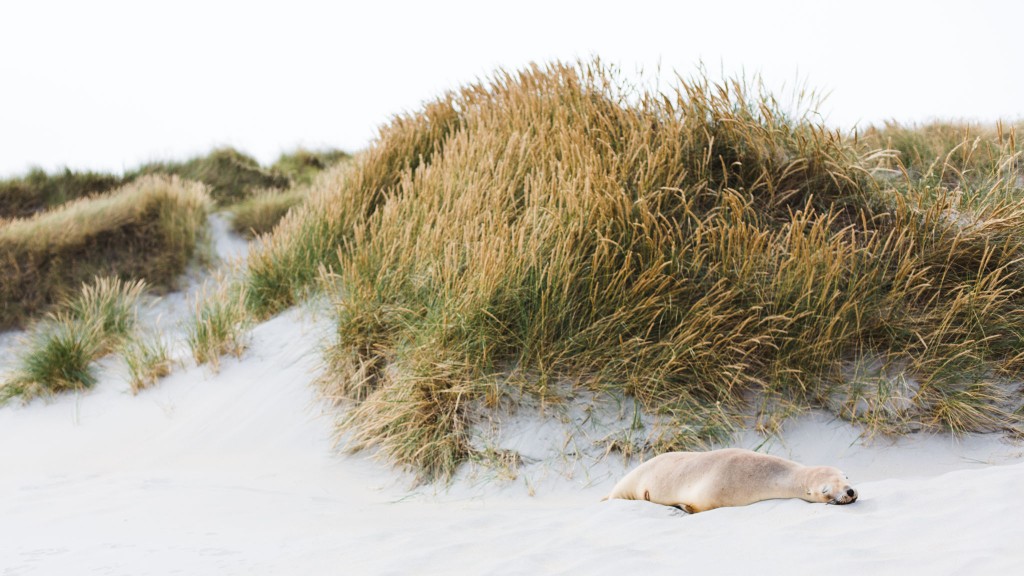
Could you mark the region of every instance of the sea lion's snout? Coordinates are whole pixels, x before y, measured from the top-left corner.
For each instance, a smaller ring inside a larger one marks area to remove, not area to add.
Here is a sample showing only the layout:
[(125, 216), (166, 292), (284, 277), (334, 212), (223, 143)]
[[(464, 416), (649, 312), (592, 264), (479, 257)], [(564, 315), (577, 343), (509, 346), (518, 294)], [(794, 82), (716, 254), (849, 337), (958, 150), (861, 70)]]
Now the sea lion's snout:
[(849, 486), (844, 487), (844, 493), (840, 495), (835, 499), (835, 503), (840, 505), (853, 503), (857, 500), (858, 494), (856, 490)]

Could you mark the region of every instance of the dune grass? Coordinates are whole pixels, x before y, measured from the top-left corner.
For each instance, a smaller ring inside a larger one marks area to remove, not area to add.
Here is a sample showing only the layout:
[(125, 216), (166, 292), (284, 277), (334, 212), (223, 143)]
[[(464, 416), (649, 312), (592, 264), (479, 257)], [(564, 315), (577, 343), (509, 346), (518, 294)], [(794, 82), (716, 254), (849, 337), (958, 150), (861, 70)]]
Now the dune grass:
[(334, 149), (310, 150), (300, 148), (291, 152), (281, 154), (277, 160), (269, 168), (288, 177), (292, 187), (312, 185), (314, 179), (320, 172), (337, 164), (351, 159), (351, 155), (343, 151)]
[(91, 365), (94, 361), (122, 346), (134, 329), (136, 304), (145, 287), (144, 281), (122, 282), (118, 278), (97, 278), (83, 286), (76, 296), (65, 301), (45, 319), (33, 327), (18, 361), (15, 374), (0, 387), (0, 400), (5, 401), (16, 396), (27, 402), (36, 397), (86, 389), (94, 385), (96, 381)]
[(648, 433), (644, 449), (684, 449), (727, 440), (738, 425), (751, 422), (766, 432), (777, 431), (785, 416), (813, 407), (827, 408), (876, 432), (896, 433), (931, 426), (957, 431), (1003, 429), (1019, 424), (1020, 392), (1007, 385), (1022, 376), (1024, 219), (1018, 150), (1011, 130), (963, 157), (966, 139), (948, 149), (896, 146), (895, 126), (867, 135), (846, 135), (820, 124), (811, 110), (784, 110), (769, 93), (739, 81), (714, 84), (702, 77), (682, 81), (671, 93), (655, 93), (625, 84), (615, 71), (597, 63), (528, 68), (444, 95), (417, 113), (395, 117), (368, 151), (318, 181), (307, 204), (291, 212), (251, 257), (244, 287), (247, 308), (263, 317), (290, 305), (315, 282), (334, 300), (338, 342), (326, 351), (325, 394), (349, 407), (338, 424), (354, 448), (370, 448), (431, 478), (446, 478), (473, 452), (467, 437), (469, 406), (492, 403), (506, 385), (544, 398), (558, 381), (634, 397), (661, 423)]
[(246, 199), (252, 190), (267, 188), (286, 189), (290, 183), (289, 178), (276, 170), (263, 168), (254, 158), (231, 148), (218, 148), (204, 156), (200, 156), (181, 162), (155, 162), (144, 165), (125, 175), (131, 179), (144, 175), (155, 174), (175, 175), (183, 179), (201, 182), (207, 185), (210, 196), (219, 205), (227, 205)]
[(381, 133), (373, 145), (352, 162), (341, 162), (324, 171), (317, 179), (306, 202), (282, 219), (279, 232), (268, 238), (262, 249), (250, 255), (248, 277), (244, 286), (246, 307), (258, 318), (265, 318), (295, 303), (317, 280), (319, 267), (335, 268), (338, 262), (339, 248), (353, 241), (356, 225), (374, 212), (385, 196), (409, 172), (429, 163), (446, 138), (461, 122), (453, 93), (427, 104), (421, 112), (397, 116)]
[(248, 345), (247, 331), (251, 324), (252, 318), (245, 307), (241, 292), (241, 285), (231, 277), (220, 277), (214, 281), (206, 284), (193, 303), (194, 312), (185, 325), (186, 341), (197, 364), (209, 364), (215, 372), (219, 369), (220, 357), (229, 354), (240, 358)]
[(170, 374), (174, 364), (168, 341), (159, 333), (138, 334), (122, 348), (121, 353), (129, 372), (129, 383), (132, 393), (136, 394), (152, 386), (160, 379)]
[(205, 238), (206, 214), (211, 204), (203, 186), (171, 177), (145, 177), (103, 196), (81, 199), (29, 218), (9, 221), (0, 226), (0, 262), (6, 271), (0, 278), (0, 329), (23, 325), (33, 316), (41, 313), (70, 294), (83, 282), (95, 276), (115, 276), (125, 279), (142, 278), (153, 288), (164, 289), (172, 287)]
[(108, 192), (147, 175), (176, 175), (182, 178), (206, 184), (213, 198), (220, 204), (227, 205), (246, 200), (256, 191), (285, 190), (299, 186), (308, 186), (320, 171), (350, 158), (350, 154), (335, 149), (313, 150), (300, 149), (282, 154), (270, 167), (263, 167), (253, 158), (232, 148), (218, 148), (205, 155), (182, 161), (152, 162), (126, 172), (123, 176), (89, 171), (73, 171), (66, 168), (50, 174), (39, 168), (32, 169), (24, 176), (0, 180), (0, 219), (25, 218), (57, 207), (67, 202)]
[(247, 199), (234, 205), (230, 209), (233, 215), (232, 224), (232, 230), (247, 237), (252, 237), (269, 233), (291, 209), (300, 204), (307, 198), (307, 191), (300, 187), (282, 191), (270, 189), (255, 192)]
[(67, 169), (50, 174), (36, 167), (23, 177), (0, 180), (0, 219), (11, 218), (24, 218), (55, 207), (72, 200), (106, 192), (124, 184), (124, 179), (118, 176), (93, 172), (73, 172)]
[(135, 325), (135, 308), (139, 298), (146, 289), (146, 284), (144, 280), (128, 281), (106, 277), (97, 277), (91, 283), (83, 284), (78, 294), (64, 303), (61, 312), (73, 321), (83, 324), (96, 324), (99, 336), (96, 348), (99, 353), (104, 354), (109, 352), (119, 345), (128, 337)]
[(286, 190), (269, 188), (251, 192), (249, 197), (231, 206), (229, 210), (233, 213), (232, 227), (237, 233), (250, 237), (269, 233), (291, 209), (303, 203), (309, 196), (310, 188), (323, 171), (352, 160), (350, 154), (337, 150), (311, 151), (301, 149), (288, 154), (283, 154), (270, 168), (286, 175), (291, 180), (291, 187)]
[(871, 147), (888, 149), (894, 152), (890, 167), (897, 163), (914, 180), (945, 184), (950, 188), (968, 188), (973, 184), (987, 184), (992, 177), (1005, 177), (1020, 176), (1021, 156), (1024, 151), (1024, 143), (1018, 142), (1017, 133), (1024, 125), (999, 122), (993, 126), (961, 122), (934, 122), (918, 125), (903, 125), (890, 121), (883, 126), (869, 128), (862, 136)]

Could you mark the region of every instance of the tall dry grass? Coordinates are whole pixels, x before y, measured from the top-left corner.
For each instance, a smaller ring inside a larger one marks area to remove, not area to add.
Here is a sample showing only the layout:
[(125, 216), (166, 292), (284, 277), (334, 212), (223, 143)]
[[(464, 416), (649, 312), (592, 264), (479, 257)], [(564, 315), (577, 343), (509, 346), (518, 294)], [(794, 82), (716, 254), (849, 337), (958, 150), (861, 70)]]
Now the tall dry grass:
[(449, 94), (429, 104), (420, 112), (395, 117), (370, 148), (351, 163), (338, 163), (324, 171), (318, 178), (308, 200), (297, 210), (290, 211), (279, 224), (280, 230), (250, 254), (248, 280), (245, 286), (245, 299), (248, 309), (258, 317), (266, 317), (289, 306), (315, 282), (319, 266), (336, 267), (338, 246), (351, 242), (355, 225), (374, 212), (389, 190), (396, 186), (404, 174), (430, 162), (448, 135), (457, 128), (460, 121), (454, 94)]
[(0, 222), (0, 265), (5, 270), (0, 279), (0, 329), (21, 325), (74, 291), (79, 285), (95, 276), (112, 276), (145, 279), (152, 288), (172, 287), (205, 237), (206, 216), (211, 204), (203, 185), (168, 177), (153, 176), (140, 179), (104, 196), (78, 200), (32, 217)]
[(751, 414), (763, 430), (776, 430), (780, 414), (823, 406), (881, 432), (935, 425), (960, 431), (1015, 426), (1014, 392), (1002, 384), (1021, 376), (1024, 324), (1021, 303), (1024, 210), (1019, 185), (1001, 171), (1017, 169), (1013, 159), (986, 164), (989, 174), (969, 185), (900, 171), (900, 155), (865, 138), (843, 135), (739, 81), (716, 84), (698, 76), (663, 94), (625, 85), (614, 70), (595, 64), (535, 66), (444, 95), (415, 114), (396, 117), (369, 150), (319, 182), (306, 206), (292, 213), (252, 255), (245, 286), (247, 307), (264, 316), (291, 304), (317, 277), (334, 300), (338, 342), (326, 352), (325, 393), (350, 407), (339, 423), (354, 447), (370, 447), (431, 477), (447, 477), (472, 451), (467, 435), (469, 407), (494, 402), (508, 383), (543, 397), (560, 381), (632, 395), (663, 424), (648, 435), (653, 449), (687, 448), (721, 440)]

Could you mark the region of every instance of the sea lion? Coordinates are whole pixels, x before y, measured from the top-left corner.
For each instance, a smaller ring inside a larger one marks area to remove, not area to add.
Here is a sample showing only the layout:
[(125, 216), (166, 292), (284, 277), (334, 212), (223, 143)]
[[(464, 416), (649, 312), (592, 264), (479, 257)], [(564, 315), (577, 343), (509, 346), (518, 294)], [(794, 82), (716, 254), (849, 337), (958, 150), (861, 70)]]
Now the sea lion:
[(848, 504), (857, 500), (858, 492), (850, 486), (846, 475), (836, 468), (824, 466), (808, 467), (786, 459), (742, 449), (731, 448), (704, 452), (672, 452), (659, 455), (641, 464), (618, 482), (607, 499), (645, 500), (664, 505), (678, 507), (689, 513), (701, 512), (725, 506), (742, 506), (763, 500), (779, 498), (799, 498), (809, 502), (833, 504)]

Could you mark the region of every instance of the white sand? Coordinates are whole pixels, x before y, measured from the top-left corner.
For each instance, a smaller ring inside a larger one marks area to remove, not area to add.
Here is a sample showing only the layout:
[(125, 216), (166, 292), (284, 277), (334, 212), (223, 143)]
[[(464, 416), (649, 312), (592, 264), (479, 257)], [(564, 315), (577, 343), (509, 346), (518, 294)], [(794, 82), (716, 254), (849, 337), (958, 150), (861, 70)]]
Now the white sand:
[[(598, 461), (582, 440), (567, 444), (580, 455), (565, 457), (565, 422), (581, 427), (577, 407), (522, 412), (496, 424), (503, 430), (486, 441), (529, 456), (516, 481), (488, 482), (468, 471), (448, 489), (412, 487), (411, 478), (363, 454), (345, 455), (332, 448), (332, 414), (318, 403), (312, 383), (318, 366), (318, 343), (328, 324), (295, 309), (258, 327), (243, 360), (226, 359), (218, 375), (205, 368), (185, 367), (135, 398), (129, 394), (123, 367), (110, 358), (102, 363), (100, 384), (90, 392), (0, 409), (0, 576), (84, 574), (138, 575), (381, 574), (824, 574), (1018, 574), (1024, 561), (1024, 449), (994, 436), (972, 436), (957, 442), (944, 435), (915, 435), (897, 442), (859, 443), (857, 430), (818, 413), (792, 423), (781, 441), (770, 442), (761, 448), (808, 463), (843, 467), (861, 493), (858, 503), (831, 507), (794, 500), (765, 502), (690, 516), (646, 502), (598, 502), (627, 468), (614, 457)], [(751, 433), (736, 444), (754, 448), (763, 442)], [(0, 374), (9, 367), (8, 355), (0, 352)]]

